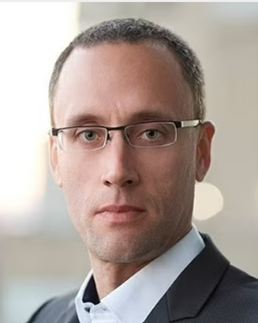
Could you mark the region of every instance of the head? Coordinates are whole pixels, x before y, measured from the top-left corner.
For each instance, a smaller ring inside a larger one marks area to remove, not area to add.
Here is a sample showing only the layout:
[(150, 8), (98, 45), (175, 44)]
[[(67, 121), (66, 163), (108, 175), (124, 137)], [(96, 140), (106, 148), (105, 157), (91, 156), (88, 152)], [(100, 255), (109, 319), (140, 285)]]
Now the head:
[[(54, 177), (58, 185), (63, 188), (69, 212), (76, 228), (85, 242), (92, 257), (103, 261), (117, 263), (137, 263), (151, 261), (172, 246), (190, 230), (193, 206), (195, 181), (201, 181), (208, 171), (210, 164), (210, 150), (214, 127), (208, 121), (197, 127), (177, 129), (177, 142), (170, 146), (151, 148), (136, 148), (129, 145), (122, 131), (110, 131), (109, 140), (103, 149), (91, 151), (72, 152), (61, 150), (55, 138), (50, 137), (50, 157)], [(58, 58), (50, 81), (49, 96), (52, 125), (57, 128), (72, 126), (97, 126), (116, 127), (148, 121), (172, 120), (176, 121), (197, 119), (204, 120), (204, 84), (203, 75), (199, 61), (193, 52), (184, 41), (170, 31), (144, 20), (124, 19), (104, 22), (85, 31), (75, 38)]]

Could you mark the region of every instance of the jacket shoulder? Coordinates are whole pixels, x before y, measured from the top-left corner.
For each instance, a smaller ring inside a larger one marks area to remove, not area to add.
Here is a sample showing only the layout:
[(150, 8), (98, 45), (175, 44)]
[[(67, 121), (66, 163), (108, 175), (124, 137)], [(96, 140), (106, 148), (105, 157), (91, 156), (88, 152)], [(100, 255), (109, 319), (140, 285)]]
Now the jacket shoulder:
[(220, 286), (220, 290), (224, 296), (230, 299), (232, 296), (236, 303), (238, 302), (243, 305), (247, 301), (246, 303), (250, 305), (256, 305), (256, 308), (258, 308), (258, 279), (252, 276), (245, 272), (240, 269), (233, 266), (230, 266), (223, 279)]
[(52, 298), (48, 300), (44, 303), (35, 311), (27, 322), (28, 323), (41, 323), (50, 322), (54, 323), (62, 314), (62, 313), (70, 307), (74, 307), (74, 300), (77, 293), (77, 291), (75, 291), (56, 297)]
[(233, 266), (229, 266), (228, 269), (214, 293), (204, 308), (202, 312), (203, 317), (207, 320), (210, 315), (216, 318), (213, 322), (222, 321), (220, 322), (249, 323), (257, 322), (258, 310), (258, 280), (245, 272)]

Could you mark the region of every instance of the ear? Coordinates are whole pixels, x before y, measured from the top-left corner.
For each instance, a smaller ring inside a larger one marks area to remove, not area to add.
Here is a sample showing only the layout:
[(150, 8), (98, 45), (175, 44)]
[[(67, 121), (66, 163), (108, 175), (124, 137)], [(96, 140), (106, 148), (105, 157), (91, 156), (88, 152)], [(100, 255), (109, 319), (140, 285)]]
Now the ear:
[(210, 166), (211, 160), (211, 144), (213, 136), (215, 132), (215, 128), (213, 124), (210, 122), (204, 122), (201, 126), (199, 133), (197, 145), (196, 156), (196, 180), (200, 182), (201, 181), (203, 180)]
[(51, 171), (53, 176), (56, 183), (59, 187), (62, 187), (61, 173), (60, 172), (58, 154), (57, 141), (51, 135), (49, 138), (49, 158)]

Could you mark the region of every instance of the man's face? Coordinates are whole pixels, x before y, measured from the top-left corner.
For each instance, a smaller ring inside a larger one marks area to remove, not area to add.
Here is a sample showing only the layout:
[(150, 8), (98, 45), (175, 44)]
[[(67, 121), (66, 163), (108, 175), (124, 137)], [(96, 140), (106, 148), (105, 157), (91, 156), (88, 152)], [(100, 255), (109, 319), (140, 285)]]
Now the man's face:
[[(120, 131), (110, 131), (111, 139), (103, 149), (94, 151), (74, 152), (64, 152), (58, 148), (55, 141), (50, 140), (51, 163), (56, 181), (64, 190), (69, 212), (75, 226), (88, 248), (91, 256), (101, 260), (116, 263), (131, 263), (151, 260), (160, 255), (188, 232), (191, 226), (195, 179), (201, 180), (209, 167), (209, 146), (212, 135), (207, 136), (207, 131), (191, 128), (178, 130), (178, 139), (174, 145), (162, 148), (134, 148), (127, 143)], [(97, 125), (114, 127), (143, 121), (164, 120), (182, 120), (193, 119), (192, 98), (188, 87), (182, 76), (180, 68), (174, 57), (165, 47), (142, 44), (106, 44), (87, 49), (75, 49), (66, 62), (61, 73), (54, 102), (54, 118), (56, 127), (87, 125)]]

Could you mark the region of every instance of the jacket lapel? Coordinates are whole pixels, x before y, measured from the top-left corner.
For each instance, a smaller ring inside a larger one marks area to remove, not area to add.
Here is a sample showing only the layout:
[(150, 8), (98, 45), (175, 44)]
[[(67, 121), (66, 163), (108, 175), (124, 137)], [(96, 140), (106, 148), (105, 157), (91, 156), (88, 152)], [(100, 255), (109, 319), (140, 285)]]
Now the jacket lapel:
[(150, 314), (147, 318), (144, 323), (155, 323), (161, 321), (165, 323), (171, 322), (175, 322), (182, 319), (196, 317), (203, 307), (205, 303), (219, 283), (226, 270), (228, 269), (229, 263), (227, 259), (223, 256), (213, 244), (209, 237), (205, 235), (202, 235), (206, 246), (202, 251), (188, 266), (181, 274)]
[(80, 323), (77, 316), (75, 306), (74, 300), (71, 300), (67, 308), (58, 319), (55, 323)]
[[(68, 317), (67, 323), (80, 323), (77, 316), (76, 311), (74, 311), (71, 316)], [(62, 322), (64, 323), (64, 321)]]

